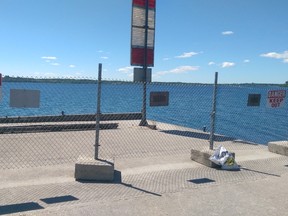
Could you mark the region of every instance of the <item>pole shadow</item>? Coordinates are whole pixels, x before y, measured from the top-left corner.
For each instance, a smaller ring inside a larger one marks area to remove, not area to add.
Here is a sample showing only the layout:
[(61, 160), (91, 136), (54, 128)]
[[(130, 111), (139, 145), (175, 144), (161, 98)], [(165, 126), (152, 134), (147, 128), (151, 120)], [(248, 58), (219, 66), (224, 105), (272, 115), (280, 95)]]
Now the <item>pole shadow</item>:
[(241, 167), (240, 165), (240, 169), (243, 170), (249, 171), (261, 174), (272, 176), (277, 177), (282, 177), (280, 175), (269, 173), (256, 170), (250, 169), (245, 167)]
[(156, 193), (155, 193), (141, 188), (133, 186), (132, 184), (129, 184), (122, 182), (122, 176), (121, 171), (115, 170), (114, 171), (114, 180), (112, 182), (102, 181), (96, 181), (80, 180), (76, 180), (79, 182), (85, 184), (95, 184), (99, 183), (108, 184), (119, 184), (129, 188), (137, 190), (148, 194), (160, 197), (163, 195)]

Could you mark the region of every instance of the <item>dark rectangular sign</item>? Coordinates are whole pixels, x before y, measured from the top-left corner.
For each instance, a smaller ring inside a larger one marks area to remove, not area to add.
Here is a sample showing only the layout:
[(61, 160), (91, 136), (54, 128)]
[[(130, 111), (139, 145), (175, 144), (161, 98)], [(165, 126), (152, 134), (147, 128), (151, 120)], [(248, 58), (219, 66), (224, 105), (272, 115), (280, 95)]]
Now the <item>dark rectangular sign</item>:
[(247, 106), (260, 106), (261, 94), (250, 94), (249, 93), (248, 98)]
[(10, 107), (19, 108), (39, 108), (40, 106), (40, 91), (38, 90), (19, 89), (10, 89)]
[(150, 106), (168, 106), (169, 104), (169, 92), (165, 92), (167, 91), (163, 92), (150, 92)]

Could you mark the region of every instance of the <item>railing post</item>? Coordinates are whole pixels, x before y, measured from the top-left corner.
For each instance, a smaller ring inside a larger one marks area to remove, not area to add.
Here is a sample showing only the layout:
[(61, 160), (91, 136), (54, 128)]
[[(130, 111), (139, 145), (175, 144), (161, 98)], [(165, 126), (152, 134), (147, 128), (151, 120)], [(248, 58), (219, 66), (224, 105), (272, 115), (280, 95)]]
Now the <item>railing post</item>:
[(95, 155), (94, 157), (96, 161), (98, 158), (99, 146), (100, 128), (100, 124), (101, 106), (101, 88), (102, 70), (102, 64), (100, 63), (98, 67), (98, 78), (97, 85), (98, 83), (97, 100), (97, 104), (96, 121), (96, 130), (95, 147)]
[(218, 79), (218, 72), (215, 72), (215, 80), (214, 84), (213, 99), (212, 107), (211, 120), (211, 124), (210, 137), (209, 139), (210, 145), (209, 149), (212, 150), (213, 150), (214, 140), (215, 127), (216, 111), (217, 95)]

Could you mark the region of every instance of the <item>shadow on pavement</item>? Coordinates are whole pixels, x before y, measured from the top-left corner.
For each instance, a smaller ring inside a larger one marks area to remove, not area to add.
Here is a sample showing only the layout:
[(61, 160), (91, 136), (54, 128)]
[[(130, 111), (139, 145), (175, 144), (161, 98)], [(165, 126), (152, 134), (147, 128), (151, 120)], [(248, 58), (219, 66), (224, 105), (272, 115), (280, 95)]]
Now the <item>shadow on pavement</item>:
[(131, 184), (129, 184), (122, 182), (122, 178), (121, 171), (115, 170), (114, 173), (114, 180), (113, 182), (101, 181), (90, 181), (78, 180), (78, 182), (86, 184), (94, 184), (98, 183), (115, 184), (119, 184), (130, 188), (133, 189), (149, 194), (157, 196), (162, 196), (161, 194), (153, 193), (155, 192), (148, 191), (144, 189), (136, 187)]
[[(209, 140), (210, 136), (210, 134), (206, 133), (195, 132), (189, 131), (171, 130), (162, 130), (161, 132), (168, 134), (176, 135), (181, 136), (194, 138), (206, 140)], [(234, 138), (218, 135), (214, 135), (214, 141), (222, 142), (227, 141), (231, 141), (235, 140)]]
[(241, 167), (240, 165), (240, 169), (243, 170), (249, 171), (261, 174), (272, 176), (277, 177), (282, 177), (279, 175), (273, 174), (265, 172), (254, 170), (244, 167)]
[(26, 202), (28, 203), (23, 203), (15, 204), (0, 206), (0, 215), (10, 214), (15, 213), (20, 213), (20, 212), (36, 210), (44, 209), (45, 208), (35, 202)]

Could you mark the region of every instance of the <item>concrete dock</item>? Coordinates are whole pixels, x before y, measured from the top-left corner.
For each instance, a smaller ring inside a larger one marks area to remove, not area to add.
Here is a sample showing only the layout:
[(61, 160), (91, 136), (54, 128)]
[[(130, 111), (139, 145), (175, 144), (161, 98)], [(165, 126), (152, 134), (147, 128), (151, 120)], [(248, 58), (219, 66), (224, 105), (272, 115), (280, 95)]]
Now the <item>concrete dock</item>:
[[(13, 134), (3, 134), (0, 139), (8, 142), (4, 143), (9, 146), (9, 152), (1, 144), (0, 149), (1, 154), (0, 169), (0, 215), (8, 214), (17, 215), (127, 215), (159, 216), (168, 215), (217, 215), (221, 216), (242, 215), (264, 216), (269, 215), (288, 215), (288, 157), (270, 152), (268, 146), (253, 144), (225, 137), (220, 135), (216, 136), (215, 146), (222, 145), (228, 150), (236, 153), (236, 161), (241, 167), (240, 171), (227, 171), (206, 167), (190, 159), (191, 149), (203, 150), (209, 148), (208, 133), (182, 127), (160, 123), (156, 123), (157, 130), (137, 126), (137, 122), (120, 122), (117, 130), (105, 130), (100, 132), (100, 157), (113, 157), (115, 164), (115, 180), (111, 183), (74, 181), (74, 171), (76, 159), (79, 155), (93, 155), (93, 142), (95, 135), (94, 131), (65, 132), (25, 134), (20, 137)], [(68, 143), (63, 143), (63, 136), (68, 138)], [(41, 143), (33, 141), (41, 139)], [(37, 152), (36, 147), (43, 150)], [(23, 148), (26, 144), (30, 148)], [(70, 151), (66, 149), (75, 149)]]

